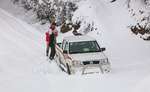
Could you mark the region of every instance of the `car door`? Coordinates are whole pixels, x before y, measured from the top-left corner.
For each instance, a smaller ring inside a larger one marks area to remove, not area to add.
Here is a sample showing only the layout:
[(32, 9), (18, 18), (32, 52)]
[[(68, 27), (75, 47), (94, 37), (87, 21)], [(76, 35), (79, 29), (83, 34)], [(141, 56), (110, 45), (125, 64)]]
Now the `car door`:
[(62, 48), (62, 52), (61, 50), (59, 56), (60, 63), (64, 65), (64, 61), (63, 50), (65, 46), (66, 42), (67, 41), (63, 40), (61, 48)]
[[(66, 40), (65, 42), (64, 40), (63, 51), (67, 51), (68, 53), (69, 49), (69, 44)], [(67, 54), (63, 53), (62, 55), (63, 55), (61, 59), (61, 60), (65, 66), (66, 64), (66, 58)]]

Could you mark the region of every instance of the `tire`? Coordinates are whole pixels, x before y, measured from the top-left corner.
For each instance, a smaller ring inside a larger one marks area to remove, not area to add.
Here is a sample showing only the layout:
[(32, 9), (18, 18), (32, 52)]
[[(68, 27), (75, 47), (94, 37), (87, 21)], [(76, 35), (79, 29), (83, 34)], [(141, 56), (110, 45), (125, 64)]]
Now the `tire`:
[(71, 71), (69, 66), (67, 62), (66, 66), (67, 68), (67, 72), (70, 76), (71, 75)]

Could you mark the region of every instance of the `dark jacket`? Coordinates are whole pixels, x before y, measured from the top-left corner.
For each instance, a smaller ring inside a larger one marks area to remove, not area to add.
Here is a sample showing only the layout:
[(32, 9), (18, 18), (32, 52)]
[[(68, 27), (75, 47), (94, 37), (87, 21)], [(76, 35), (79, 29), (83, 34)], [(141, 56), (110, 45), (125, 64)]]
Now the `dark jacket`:
[(50, 36), (50, 42), (49, 46), (52, 48), (54, 48), (56, 43), (56, 38), (54, 33), (53, 32)]

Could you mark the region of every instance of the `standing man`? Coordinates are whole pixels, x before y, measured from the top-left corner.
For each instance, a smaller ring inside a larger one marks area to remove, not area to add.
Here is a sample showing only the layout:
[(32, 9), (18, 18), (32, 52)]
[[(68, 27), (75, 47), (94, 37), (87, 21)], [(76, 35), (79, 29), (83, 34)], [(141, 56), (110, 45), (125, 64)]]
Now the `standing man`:
[(55, 46), (56, 44), (56, 38), (58, 35), (58, 31), (56, 29), (56, 24), (54, 21), (51, 25), (49, 30), (48, 31), (47, 33), (46, 31), (46, 39), (47, 47), (46, 52), (46, 56), (48, 56), (49, 52), (49, 48), (51, 48), (51, 50), (50, 57), (48, 57), (52, 60), (53, 60), (56, 52)]

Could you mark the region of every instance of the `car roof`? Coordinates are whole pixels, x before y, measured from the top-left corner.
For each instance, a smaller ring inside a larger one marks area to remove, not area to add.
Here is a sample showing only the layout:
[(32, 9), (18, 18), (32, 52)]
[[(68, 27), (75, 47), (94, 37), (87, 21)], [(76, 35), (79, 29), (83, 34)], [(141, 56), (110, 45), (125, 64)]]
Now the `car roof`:
[(87, 41), (95, 41), (95, 39), (91, 37), (86, 35), (81, 35), (83, 36), (72, 36), (66, 37), (63, 39), (69, 42), (74, 42)]

